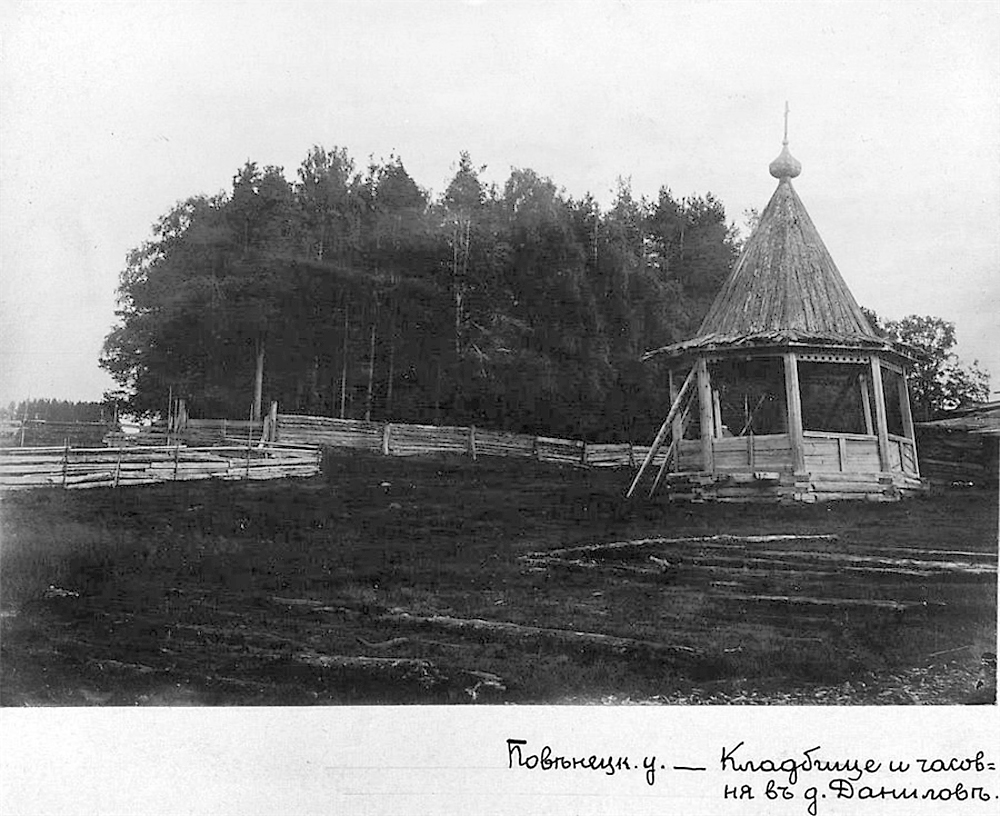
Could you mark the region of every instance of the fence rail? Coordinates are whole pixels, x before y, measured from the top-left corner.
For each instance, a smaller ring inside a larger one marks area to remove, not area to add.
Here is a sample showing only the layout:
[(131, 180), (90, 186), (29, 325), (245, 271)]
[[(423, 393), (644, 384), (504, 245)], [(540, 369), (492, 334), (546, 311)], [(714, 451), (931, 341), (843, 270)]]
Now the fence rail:
[(114, 487), (172, 481), (206, 479), (270, 479), (294, 476), (310, 476), (319, 473), (321, 453), (318, 449), (283, 446), (243, 447), (188, 447), (180, 444), (172, 446), (136, 446), (113, 448), (77, 448), (65, 447), (0, 449), (0, 489), (10, 489), (52, 486), (71, 488)]

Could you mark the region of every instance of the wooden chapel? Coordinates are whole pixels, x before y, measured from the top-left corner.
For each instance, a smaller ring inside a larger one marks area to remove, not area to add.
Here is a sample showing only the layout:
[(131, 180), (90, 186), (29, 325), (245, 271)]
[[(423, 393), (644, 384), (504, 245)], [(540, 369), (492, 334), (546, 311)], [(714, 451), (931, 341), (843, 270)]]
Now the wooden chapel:
[(782, 152), (768, 167), (779, 183), (733, 269), (694, 338), (645, 353), (642, 360), (665, 360), (670, 376), (671, 408), (626, 495), (632, 496), (652, 464), (658, 465), (648, 495), (663, 485), (671, 499), (761, 501), (813, 501), (835, 499), (893, 500), (925, 489), (920, 479), (905, 371), (912, 358), (908, 347), (876, 334), (850, 292), (792, 184), (802, 166), (788, 151), (787, 108)]

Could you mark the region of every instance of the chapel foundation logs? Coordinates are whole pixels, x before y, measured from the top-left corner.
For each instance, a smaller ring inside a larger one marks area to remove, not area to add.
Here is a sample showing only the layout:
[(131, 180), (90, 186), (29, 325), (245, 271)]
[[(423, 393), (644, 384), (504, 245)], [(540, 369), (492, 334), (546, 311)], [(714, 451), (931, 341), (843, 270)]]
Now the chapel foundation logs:
[(665, 491), (669, 501), (699, 501), (784, 503), (844, 500), (895, 501), (904, 495), (916, 494), (926, 489), (918, 479), (902, 479), (901, 474), (794, 474), (785, 471), (773, 472), (708, 474), (710, 473), (671, 473), (665, 477)]

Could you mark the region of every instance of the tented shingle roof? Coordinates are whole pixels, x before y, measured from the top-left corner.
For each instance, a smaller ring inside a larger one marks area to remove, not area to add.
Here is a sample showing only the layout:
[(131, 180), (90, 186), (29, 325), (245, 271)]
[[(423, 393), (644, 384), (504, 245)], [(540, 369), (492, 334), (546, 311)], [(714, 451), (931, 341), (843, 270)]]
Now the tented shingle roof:
[(772, 174), (779, 178), (779, 183), (741, 255), (694, 338), (647, 353), (643, 359), (662, 353), (677, 355), (691, 350), (798, 344), (869, 348), (885, 348), (888, 344), (874, 332), (843, 279), (791, 182), (802, 167), (788, 152), (786, 147), (770, 167)]

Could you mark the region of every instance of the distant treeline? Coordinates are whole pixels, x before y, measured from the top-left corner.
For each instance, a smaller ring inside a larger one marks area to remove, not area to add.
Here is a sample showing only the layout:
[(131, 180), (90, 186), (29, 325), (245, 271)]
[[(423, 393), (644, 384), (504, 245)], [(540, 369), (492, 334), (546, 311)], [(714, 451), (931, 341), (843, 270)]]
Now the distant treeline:
[(9, 402), (7, 406), (0, 406), (0, 419), (9, 420), (40, 420), (48, 422), (111, 422), (114, 418), (114, 408), (102, 402), (90, 402), (49, 399), (31, 399), (18, 402)]
[(628, 182), (620, 182), (613, 206), (604, 211), (591, 196), (570, 198), (552, 180), (527, 169), (513, 169), (502, 187), (483, 185), (481, 172), (463, 152), (443, 194), (434, 197), (415, 183), (397, 156), (359, 171), (345, 149), (311, 149), (291, 183), (282, 168), (248, 163), (235, 174), (231, 191), (182, 201), (154, 225), (152, 238), (129, 254), (119, 287), (119, 323), (106, 340), (102, 364), (121, 384), (125, 410), (165, 413), (170, 396), (185, 398), (191, 417), (247, 417), (253, 402), (279, 401), (282, 412), (488, 427), (603, 441), (645, 438), (669, 404), (664, 372), (638, 362), (643, 351), (685, 338), (695, 330), (734, 262), (739, 236), (712, 194), (677, 199), (665, 186), (654, 200), (634, 199)]

